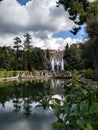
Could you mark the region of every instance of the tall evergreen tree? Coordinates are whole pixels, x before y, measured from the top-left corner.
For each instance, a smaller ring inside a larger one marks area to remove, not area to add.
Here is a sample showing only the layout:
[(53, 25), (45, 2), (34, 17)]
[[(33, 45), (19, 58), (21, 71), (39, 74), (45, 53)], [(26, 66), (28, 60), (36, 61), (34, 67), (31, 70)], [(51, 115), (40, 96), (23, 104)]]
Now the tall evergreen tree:
[(22, 42), (20, 38), (19, 37), (15, 37), (17, 38), (14, 38), (14, 46), (13, 47), (15, 48), (16, 54), (15, 53), (16, 57), (15, 60), (16, 58), (15, 66), (16, 71), (18, 68), (18, 64), (20, 56), (19, 55), (19, 51), (22, 46), (21, 43)]
[(30, 34), (28, 33), (24, 35), (25, 39), (24, 43), (25, 57), (25, 64), (27, 64), (27, 68), (30, 72), (32, 69), (31, 56), (32, 48), (31, 43), (31, 39), (32, 39)]

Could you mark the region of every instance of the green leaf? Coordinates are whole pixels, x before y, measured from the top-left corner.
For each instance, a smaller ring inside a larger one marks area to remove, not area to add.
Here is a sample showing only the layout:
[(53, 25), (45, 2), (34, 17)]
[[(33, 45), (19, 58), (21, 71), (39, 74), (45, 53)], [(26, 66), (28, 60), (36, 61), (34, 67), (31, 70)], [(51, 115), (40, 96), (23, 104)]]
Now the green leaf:
[(76, 122), (80, 129), (84, 129), (85, 127), (85, 121), (83, 120), (78, 119)]
[(64, 104), (64, 109), (66, 114), (69, 114), (70, 112), (70, 108), (68, 103), (66, 101)]
[(60, 99), (54, 98), (54, 99), (56, 103), (56, 104), (60, 105)]
[(53, 130), (64, 130), (64, 126), (63, 122), (55, 122), (52, 124)]
[(84, 130), (93, 130), (93, 129), (92, 125), (88, 122), (87, 124), (86, 122), (86, 126)]

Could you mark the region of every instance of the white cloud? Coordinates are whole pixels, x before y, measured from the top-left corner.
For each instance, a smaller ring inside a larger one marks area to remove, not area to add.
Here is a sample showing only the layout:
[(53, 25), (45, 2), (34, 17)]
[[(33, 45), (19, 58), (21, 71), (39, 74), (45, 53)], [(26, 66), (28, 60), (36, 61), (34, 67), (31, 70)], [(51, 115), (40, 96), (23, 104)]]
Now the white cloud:
[(0, 3), (0, 45), (6, 45), (6, 46), (10, 45), (12, 46), (14, 41), (13, 40), (14, 37), (18, 36), (23, 37), (19, 34), (23, 34), (27, 32), (31, 32), (32, 36), (33, 45), (39, 47), (43, 48), (58, 49), (63, 49), (67, 42), (70, 44), (74, 42), (74, 39), (69, 38), (65, 39), (59, 38), (52, 38), (52, 34), (64, 30), (68, 30), (72, 28), (73, 24), (73, 22), (68, 19), (68, 15), (64, 10), (62, 6), (61, 5), (58, 9), (56, 6), (56, 0), (33, 0), (28, 2), (25, 6), (21, 6), (16, 0), (5, 0), (1, 2)]
[[(47, 49), (47, 48), (52, 50), (56, 49), (54, 50), (64, 50), (64, 49), (68, 42), (69, 46), (72, 44), (76, 44), (80, 42), (80, 43), (83, 42), (79, 39), (72, 39), (71, 37), (65, 38), (67, 39), (57, 38), (50, 38), (43, 40), (39, 38), (33, 37), (31, 43), (33, 47), (39, 47), (43, 49)], [(14, 45), (14, 41), (13, 40), (15, 36), (10, 37), (8, 36), (3, 37), (5, 38), (0, 38), (0, 41), (2, 41), (1, 44), (5, 46), (7, 45), (8, 46), (13, 46)], [(22, 35), (20, 36), (23, 41), (24, 41), (24, 39)]]
[(22, 28), (26, 27), (27, 23), (28, 25), (29, 20), (29, 16), (27, 11), (24, 6), (20, 6), (15, 0), (11, 1), (13, 0), (4, 0), (4, 1), (0, 3), (0, 33), (17, 33), (17, 31), (20, 32)]
[(87, 0), (91, 2), (97, 1), (95, 0)]

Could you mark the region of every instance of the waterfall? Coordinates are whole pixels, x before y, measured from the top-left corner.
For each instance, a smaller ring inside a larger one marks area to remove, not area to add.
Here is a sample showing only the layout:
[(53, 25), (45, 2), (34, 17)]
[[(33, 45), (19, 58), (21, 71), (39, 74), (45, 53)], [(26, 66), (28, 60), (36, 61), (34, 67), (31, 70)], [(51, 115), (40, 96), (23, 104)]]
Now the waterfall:
[(51, 70), (54, 71), (64, 71), (64, 60), (62, 59), (63, 60), (58, 59), (54, 58), (56, 59), (52, 58), (51, 63)]
[(51, 65), (51, 70), (54, 71), (55, 71), (55, 67), (54, 58), (52, 58)]
[(61, 71), (65, 70), (64, 69), (64, 60), (62, 58), (61, 65)]

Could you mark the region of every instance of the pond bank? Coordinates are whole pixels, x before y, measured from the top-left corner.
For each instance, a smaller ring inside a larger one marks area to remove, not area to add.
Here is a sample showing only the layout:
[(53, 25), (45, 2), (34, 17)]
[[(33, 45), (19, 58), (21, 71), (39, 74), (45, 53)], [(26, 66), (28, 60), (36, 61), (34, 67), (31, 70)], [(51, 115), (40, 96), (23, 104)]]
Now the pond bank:
[(8, 77), (0, 78), (0, 82), (4, 82), (18, 80), (22, 79), (23, 80), (30, 80), (28, 79), (35, 80), (48, 80), (50, 78), (71, 78), (71, 73), (69, 72), (62, 71), (64, 72), (45, 72), (47, 73), (43, 72), (40, 72), (34, 75), (35, 74), (30, 73), (26, 74), (24, 73), (21, 75), (14, 76), (12, 77)]
[(20, 79), (25, 80), (30, 80), (28, 79), (37, 80), (44, 79), (45, 80), (51, 78), (49, 76), (47, 77), (43, 77), (35, 76), (32, 76), (28, 77), (21, 77), (23, 78), (17, 77), (10, 77), (0, 78), (0, 82), (5, 82), (9, 81), (20, 80)]

